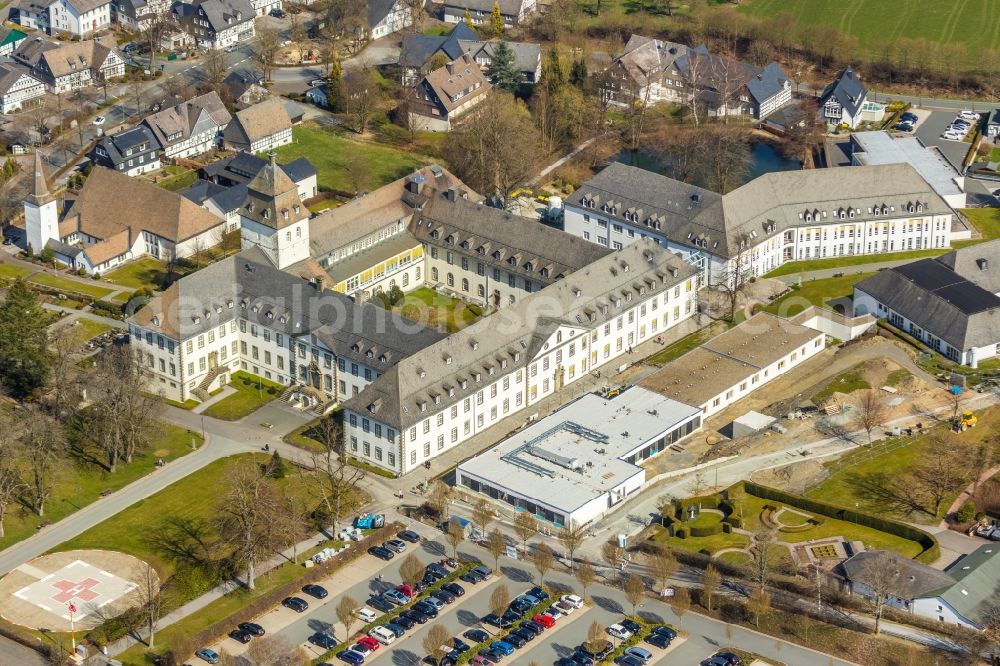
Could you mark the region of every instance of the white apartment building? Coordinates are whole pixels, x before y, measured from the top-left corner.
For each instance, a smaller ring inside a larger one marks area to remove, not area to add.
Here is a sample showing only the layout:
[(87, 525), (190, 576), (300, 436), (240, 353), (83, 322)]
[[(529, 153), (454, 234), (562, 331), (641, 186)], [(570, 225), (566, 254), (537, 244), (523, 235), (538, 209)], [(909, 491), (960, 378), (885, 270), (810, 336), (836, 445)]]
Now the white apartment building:
[(570, 195), (564, 204), (564, 231), (614, 250), (646, 237), (681, 254), (699, 270), (706, 284), (715, 284), (740, 274), (746, 277), (762, 275), (787, 262), (807, 259), (949, 247), (953, 239), (968, 238), (971, 232), (955, 218), (952, 210), (910, 164), (894, 164), (768, 173), (722, 195), (622, 163), (613, 163)]
[(588, 374), (629, 354), (632, 347), (656, 336), (696, 312), (696, 271), (670, 252), (647, 240), (607, 255), (538, 292), (517, 300), (497, 313), (405, 358), (344, 404), (344, 428), (349, 453), (373, 465), (398, 474), (406, 474), (443, 453)]
[(57, 0), (49, 6), (49, 28), (51, 33), (62, 32), (81, 38), (110, 27), (112, 20), (112, 0)]

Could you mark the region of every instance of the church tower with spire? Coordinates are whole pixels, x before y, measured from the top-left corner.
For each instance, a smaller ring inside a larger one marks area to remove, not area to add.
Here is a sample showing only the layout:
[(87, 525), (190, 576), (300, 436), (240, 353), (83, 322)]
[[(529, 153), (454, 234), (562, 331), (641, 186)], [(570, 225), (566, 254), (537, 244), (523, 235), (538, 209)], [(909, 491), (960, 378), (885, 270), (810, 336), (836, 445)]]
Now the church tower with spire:
[(37, 254), (41, 252), (49, 240), (60, 240), (58, 225), (59, 225), (56, 197), (51, 194), (44, 170), (41, 154), (36, 150), (34, 157), (34, 169), (32, 190), (23, 202), (27, 240), (33, 252)]
[(282, 269), (309, 258), (309, 211), (300, 199), (297, 186), (275, 161), (275, 156), (272, 151), (268, 162), (247, 185), (248, 192), (246, 201), (240, 211), (242, 248), (260, 247), (268, 256), (277, 268)]

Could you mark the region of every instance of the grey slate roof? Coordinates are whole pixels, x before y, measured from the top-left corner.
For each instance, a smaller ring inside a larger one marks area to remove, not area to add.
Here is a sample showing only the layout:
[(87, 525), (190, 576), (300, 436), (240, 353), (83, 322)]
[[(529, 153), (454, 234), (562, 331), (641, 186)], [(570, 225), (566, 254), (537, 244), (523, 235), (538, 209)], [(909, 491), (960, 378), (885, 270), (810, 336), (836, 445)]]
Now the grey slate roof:
[(855, 285), (855, 290), (862, 291), (958, 350), (966, 350), (972, 347), (981, 347), (1000, 342), (1000, 298), (976, 285), (950, 270), (947, 266), (932, 259), (924, 259), (906, 265), (885, 270)]
[(993, 240), (956, 250), (936, 258), (937, 261), (953, 270), (959, 275), (987, 291), (996, 294), (1000, 291), (1000, 240)]
[[(646, 238), (605, 256), (539, 292), (533, 293), (456, 333), (406, 358), (345, 403), (345, 408), (360, 413), (368, 413), (381, 422), (401, 430), (417, 423), (435, 412), (475, 394), (490, 377), (527, 365), (561, 324), (593, 327), (616, 318), (624, 310), (611, 302), (627, 293), (638, 294), (642, 289), (646, 299), (682, 283), (696, 274), (696, 269), (671, 252)], [(427, 406), (428, 412), (421, 411), (421, 404)]]
[(12, 62), (10, 63), (0, 63), (0, 94), (4, 94), (16, 83), (20, 80), (22, 76), (27, 76), (39, 83), (41, 83), (32, 73), (27, 67)]
[(992, 606), (996, 605), (1000, 591), (1000, 545), (993, 543), (981, 546), (946, 569), (946, 573), (957, 582), (946, 589), (939, 591), (937, 595), (944, 599), (964, 617), (981, 626), (986, 611)]
[[(149, 128), (144, 125), (139, 125), (113, 135), (108, 135), (101, 138), (97, 145), (103, 148), (108, 154), (107, 158), (95, 155), (95, 161), (109, 163), (115, 168), (124, 161), (131, 159), (137, 159), (140, 154), (150, 157), (161, 148)], [(128, 149), (140, 146), (145, 143), (145, 149), (130, 155), (125, 155)]]
[(397, 0), (368, 0), (367, 7), (367, 24), (371, 29), (380, 23), (392, 12)]
[(446, 192), (436, 192), (410, 223), (409, 229), (420, 242), (467, 257), (473, 262), (482, 262), (491, 267), (496, 267), (546, 285), (554, 282), (561, 277), (588, 265), (610, 253), (608, 249), (523, 217), (457, 197), (451, 200)]
[(443, 51), (450, 60), (457, 59), (463, 52), (459, 41), (477, 41), (480, 37), (463, 21), (459, 21), (447, 35), (439, 36), (416, 34), (404, 35), (398, 63), (402, 67), (420, 68), (439, 50)]
[(682, 44), (664, 41), (639, 35), (633, 33), (627, 43), (623, 53), (614, 60), (621, 64), (638, 86), (643, 87), (660, 79), (665, 70), (673, 66), (675, 61), (687, 52), (688, 47)]
[(209, 27), (214, 33), (218, 33), (238, 24), (254, 20), (256, 15), (250, 0), (195, 0), (190, 3), (179, 2), (174, 6), (174, 10), (181, 14), (181, 18), (190, 18), (199, 14), (199, 9), (203, 10), (205, 20), (209, 23)]
[[(523, 72), (535, 72), (540, 63), (541, 53), (541, 48), (539, 44), (505, 41), (514, 56), (514, 65)], [(472, 54), (475, 59), (484, 56), (492, 61), (493, 55), (499, 41), (463, 41), (461, 43), (463, 50)]]
[[(203, 177), (210, 180), (217, 179), (239, 183), (248, 183), (268, 164), (268, 160), (257, 155), (245, 151), (241, 151), (232, 156), (209, 164), (199, 169)], [(278, 165), (289, 178), (295, 182), (317, 174), (316, 168), (305, 158), (299, 158), (291, 162)]]
[(849, 581), (867, 584), (873, 574), (873, 568), (880, 566), (882, 560), (888, 559), (898, 572), (891, 587), (891, 595), (906, 601), (929, 596), (936, 596), (935, 591), (954, 582), (952, 578), (943, 572), (892, 551), (871, 550), (859, 553), (844, 561), (842, 566)]
[(778, 63), (772, 61), (759, 72), (748, 80), (746, 85), (753, 98), (760, 104), (782, 91), (788, 78)]
[(826, 87), (820, 97), (819, 105), (823, 106), (832, 95), (842, 107), (848, 110), (850, 115), (856, 115), (866, 97), (866, 90), (858, 77), (851, 67), (847, 67), (836, 79)]
[(165, 147), (185, 141), (193, 134), (199, 134), (211, 127), (222, 128), (231, 120), (231, 116), (216, 91), (212, 91), (149, 115), (143, 120), (143, 124), (149, 127), (161, 145)]
[[(387, 368), (401, 359), (442, 339), (442, 334), (369, 303), (359, 304), (345, 295), (328, 290), (323, 290), (301, 278), (275, 268), (259, 248), (250, 248), (183, 278), (155, 297), (130, 319), (137, 325), (180, 341), (205, 332), (238, 316), (290, 336), (314, 334), (338, 354), (371, 366)], [(367, 356), (368, 350), (375, 350), (372, 357)]]
[[(661, 233), (673, 242), (696, 248), (695, 240), (704, 241), (703, 248), (716, 256), (733, 257), (737, 253), (741, 239), (748, 237), (756, 243), (790, 228), (810, 225), (804, 214), (817, 215), (829, 224), (840, 210), (855, 209), (855, 222), (875, 219), (886, 220), (905, 216), (908, 205), (921, 203), (925, 214), (948, 214), (951, 208), (909, 164), (878, 165), (840, 169), (816, 169), (767, 173), (723, 196), (652, 172), (618, 163), (613, 163), (579, 188), (567, 199), (566, 204), (577, 206), (593, 197), (595, 214), (626, 222), (624, 215), (631, 209), (638, 213), (638, 224), (643, 225), (652, 215), (661, 218)], [(874, 216), (871, 209), (884, 206), (894, 209), (885, 215)], [(610, 202), (616, 205), (613, 213), (603, 212), (600, 207)]]

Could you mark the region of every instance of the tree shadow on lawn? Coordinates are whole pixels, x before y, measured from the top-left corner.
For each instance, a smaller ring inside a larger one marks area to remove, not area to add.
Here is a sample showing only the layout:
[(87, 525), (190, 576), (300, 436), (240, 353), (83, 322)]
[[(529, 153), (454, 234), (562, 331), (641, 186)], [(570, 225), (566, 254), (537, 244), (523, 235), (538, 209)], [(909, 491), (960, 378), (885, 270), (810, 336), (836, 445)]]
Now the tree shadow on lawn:
[(892, 512), (905, 515), (923, 514), (934, 518), (933, 513), (923, 505), (911, 484), (907, 483), (905, 477), (891, 477), (888, 473), (875, 471), (870, 473), (852, 472), (846, 475), (845, 483), (852, 491), (859, 501), (867, 507), (879, 507), (883, 510), (887, 509)]

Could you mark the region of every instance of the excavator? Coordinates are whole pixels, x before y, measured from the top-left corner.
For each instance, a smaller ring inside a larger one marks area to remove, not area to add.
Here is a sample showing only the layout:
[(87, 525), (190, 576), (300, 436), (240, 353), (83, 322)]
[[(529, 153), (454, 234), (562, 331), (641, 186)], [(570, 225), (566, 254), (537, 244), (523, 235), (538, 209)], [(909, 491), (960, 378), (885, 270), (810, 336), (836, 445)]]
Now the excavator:
[(957, 432), (963, 432), (970, 428), (976, 427), (978, 421), (977, 416), (971, 411), (967, 410), (962, 412), (959, 416), (953, 418), (952, 425), (953, 430)]

